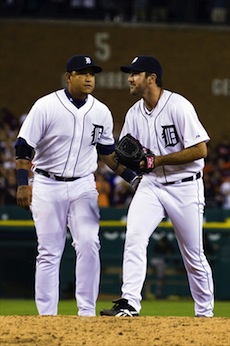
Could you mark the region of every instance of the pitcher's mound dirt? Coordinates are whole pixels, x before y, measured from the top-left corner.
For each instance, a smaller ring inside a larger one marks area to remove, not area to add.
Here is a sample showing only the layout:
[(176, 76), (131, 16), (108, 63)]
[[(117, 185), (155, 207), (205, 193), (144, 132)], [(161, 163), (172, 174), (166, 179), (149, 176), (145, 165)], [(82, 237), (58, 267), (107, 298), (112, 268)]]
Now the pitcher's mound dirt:
[(121, 346), (125, 345), (130, 346), (230, 346), (230, 319), (226, 318), (213, 318), (173, 317), (144, 317), (130, 318), (124, 317), (120, 318), (110, 317), (93, 317), (59, 316), (0, 316), (0, 345), (43, 346)]

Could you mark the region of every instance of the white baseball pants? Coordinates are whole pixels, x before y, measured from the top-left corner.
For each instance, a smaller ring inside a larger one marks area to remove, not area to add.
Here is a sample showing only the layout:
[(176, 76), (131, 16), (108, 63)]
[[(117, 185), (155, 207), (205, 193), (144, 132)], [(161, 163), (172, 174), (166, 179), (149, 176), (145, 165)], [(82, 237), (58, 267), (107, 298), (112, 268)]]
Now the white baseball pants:
[(134, 196), (128, 211), (127, 226), (123, 264), (123, 274), (122, 297), (127, 299), (129, 303), (139, 312), (141, 308), (140, 302), (142, 298), (141, 293), (146, 275), (147, 265), (147, 248), (150, 237), (159, 224), (166, 215), (170, 218), (173, 225), (181, 253), (187, 273), (191, 294), (195, 302), (195, 315), (202, 316), (213, 317), (213, 311), (214, 302), (213, 291), (213, 282), (211, 270), (203, 250), (203, 237), (202, 233), (204, 198), (204, 189), (202, 179), (170, 185), (163, 185), (155, 182), (151, 176), (144, 176)]
[(59, 278), (60, 264), (66, 240), (67, 224), (71, 233), (73, 240), (73, 246), (76, 252), (76, 298), (78, 309), (78, 315), (83, 316), (96, 316), (95, 310), (99, 287), (100, 267), (99, 251), (100, 247), (98, 234), (99, 230), (99, 218), (98, 195), (95, 187), (95, 183), (93, 174), (89, 176), (81, 178), (72, 182), (61, 182), (36, 174), (35, 175), (33, 186), (32, 212), (37, 234), (38, 246), (38, 255), (36, 259), (35, 292), (35, 299), (37, 308), (40, 315), (56, 315), (58, 312), (59, 290)]

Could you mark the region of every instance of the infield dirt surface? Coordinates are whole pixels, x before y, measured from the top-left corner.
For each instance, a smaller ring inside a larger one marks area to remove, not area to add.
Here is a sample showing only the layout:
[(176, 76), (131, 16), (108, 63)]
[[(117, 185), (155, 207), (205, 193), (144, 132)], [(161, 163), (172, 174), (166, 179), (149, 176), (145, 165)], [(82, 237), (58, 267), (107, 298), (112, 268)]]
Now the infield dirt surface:
[(216, 318), (170, 317), (153, 317), (147, 316), (132, 318), (96, 317), (61, 316), (0, 316), (0, 345), (43, 346), (119, 346), (127, 345), (132, 346), (222, 346), (230, 346), (230, 319), (226, 318)]

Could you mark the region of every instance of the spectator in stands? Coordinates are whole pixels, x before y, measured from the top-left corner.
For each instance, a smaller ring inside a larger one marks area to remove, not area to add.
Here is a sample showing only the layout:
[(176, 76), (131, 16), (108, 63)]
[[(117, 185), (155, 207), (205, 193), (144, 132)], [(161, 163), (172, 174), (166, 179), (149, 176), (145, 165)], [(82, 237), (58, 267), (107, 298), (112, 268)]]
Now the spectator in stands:
[(162, 22), (166, 23), (168, 20), (168, 11), (167, 0), (156, 0), (154, 1), (148, 0), (147, 13), (147, 15), (148, 21), (153, 22)]
[(223, 202), (223, 196), (220, 192), (219, 187), (219, 185), (215, 184), (214, 180), (212, 180), (212, 174), (208, 173), (207, 172), (204, 176), (205, 195), (206, 205), (207, 208), (217, 208), (222, 206)]
[(228, 13), (227, 2), (230, 2), (227, 0), (213, 0), (211, 1), (210, 18), (212, 23), (217, 24), (226, 24), (227, 20)]
[(131, 5), (131, 1), (129, 0), (99, 0), (99, 4), (100, 18), (104, 19), (106, 21), (110, 21), (119, 22), (126, 21), (130, 19), (130, 14), (131, 8), (130, 10)]
[(225, 210), (230, 210), (230, 175), (223, 180), (223, 181), (220, 186), (220, 192), (222, 193), (223, 197), (223, 201), (222, 208)]
[(4, 200), (4, 204), (7, 205), (16, 205), (16, 196), (17, 184), (15, 172), (15, 168), (11, 168), (7, 170), (7, 173), (5, 177), (5, 183)]
[(129, 205), (131, 200), (134, 193), (133, 189), (124, 182), (124, 180), (117, 176), (116, 176), (114, 180), (113, 202), (113, 206), (117, 208), (127, 208)]
[[(12, 111), (5, 107), (2, 107), (0, 110), (0, 128), (10, 132), (7, 134), (11, 135), (11, 132), (17, 130), (19, 126), (19, 121), (17, 117)], [(7, 129), (5, 128), (7, 125)]]
[(69, 4), (70, 11), (71, 12), (69, 12), (71, 16), (76, 16), (77, 18), (84, 19), (96, 19), (97, 15), (96, 6), (96, 0), (70, 0), (70, 6)]
[(225, 181), (226, 177), (230, 176), (230, 145), (229, 136), (224, 136), (220, 143), (213, 148), (209, 147), (208, 156), (206, 160), (206, 164), (204, 170), (204, 182), (205, 186), (206, 206), (209, 207), (215, 207), (222, 208), (225, 198), (225, 197), (220, 189), (221, 184)]
[(228, 136), (223, 136), (222, 140), (221, 141), (217, 146), (215, 151), (218, 158), (222, 158), (225, 162), (229, 162), (230, 160), (230, 137)]
[[(228, 205), (226, 201), (229, 197), (224, 193), (228, 188), (230, 172), (230, 139), (228, 135), (223, 135), (222, 140), (214, 147), (208, 146), (208, 156), (206, 160), (206, 164), (204, 170), (204, 177), (206, 201), (206, 207), (224, 208)], [(12, 111), (5, 107), (1, 107), (0, 110), (0, 205), (5, 205), (8, 203), (16, 203), (16, 198), (13, 202), (14, 196), (12, 195), (13, 189), (11, 186), (9, 194), (9, 186), (13, 185), (7, 181), (10, 176), (10, 182), (13, 181), (11, 172), (12, 168), (15, 168), (15, 164), (13, 159), (14, 155), (14, 145), (16, 138), (18, 129), (25, 118), (27, 114), (23, 114), (20, 116), (16, 116)], [(119, 181), (119, 177), (115, 177), (112, 171), (102, 162), (98, 162), (98, 170), (110, 184), (109, 205), (116, 207), (122, 207), (126, 208), (131, 200), (133, 191), (123, 182)]]
[(11, 111), (6, 108), (2, 108), (0, 111), (0, 188), (1, 194), (0, 201), (0, 205), (12, 204), (16, 204), (16, 188), (15, 173), (14, 152), (15, 151), (14, 146), (18, 129), (18, 121), (15, 115)]
[(113, 203), (113, 196), (114, 182), (115, 176), (113, 171), (99, 158), (98, 163), (98, 168), (96, 173), (98, 172), (102, 174), (106, 180), (107, 181), (109, 182), (110, 186), (109, 200), (109, 204), (112, 205)]
[(135, 22), (145, 22), (147, 19), (147, 10), (148, 0), (133, 0), (132, 3), (132, 21)]
[(103, 208), (111, 206), (110, 205), (110, 198), (111, 186), (109, 182), (101, 172), (97, 170), (95, 173), (96, 183), (96, 187), (99, 194), (98, 197), (98, 203), (99, 207), (103, 207)]
[(49, 17), (54, 18), (76, 18), (90, 20), (101, 20), (119, 22), (125, 21), (144, 22), (149, 22), (184, 23), (195, 24), (199, 23), (206, 24), (228, 24), (230, 8), (229, 0), (169, 0), (85, 0), (10, 0), (2, 0), (0, 3), (0, 16), (6, 18), (22, 17), (24, 16), (34, 18), (45, 18)]

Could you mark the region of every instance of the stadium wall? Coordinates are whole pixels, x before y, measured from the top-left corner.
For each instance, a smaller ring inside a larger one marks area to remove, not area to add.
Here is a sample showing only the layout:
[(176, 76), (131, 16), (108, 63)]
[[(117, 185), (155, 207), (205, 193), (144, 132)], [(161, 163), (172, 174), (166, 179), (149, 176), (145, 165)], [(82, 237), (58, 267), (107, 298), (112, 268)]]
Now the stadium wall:
[[(34, 298), (34, 276), (37, 247), (35, 231), (30, 212), (14, 206), (0, 207), (0, 298)], [(101, 246), (101, 278), (100, 295), (104, 297), (113, 295), (119, 297), (121, 283), (123, 250), (127, 209), (106, 208), (101, 210), (101, 230), (100, 234)], [(205, 251), (213, 271), (215, 287), (215, 297), (219, 300), (230, 300), (230, 278), (229, 274), (230, 262), (230, 210), (214, 209), (207, 210), (205, 212), (204, 235)], [(165, 220), (160, 225), (150, 239), (148, 250), (148, 271), (143, 293), (144, 300), (155, 295), (158, 279), (156, 271), (151, 265), (151, 259), (155, 257), (154, 247), (161, 237), (165, 235), (174, 251), (169, 255), (161, 254), (166, 262), (166, 268), (164, 280), (164, 297), (190, 297), (187, 278), (172, 226), (169, 221)], [(60, 287), (60, 295), (62, 299), (74, 299), (74, 286), (75, 256), (70, 233), (68, 231), (66, 245), (61, 266)]]
[(153, 55), (161, 61), (164, 71), (163, 77), (164, 87), (183, 94), (193, 103), (214, 144), (220, 141), (223, 136), (230, 133), (229, 111), (230, 107), (230, 27), (183, 26), (145, 25), (138, 24), (93, 22), (41, 20), (2, 20), (0, 22), (1, 37), (0, 42), (0, 107), (6, 107), (19, 116), (28, 112), (35, 100), (47, 93), (65, 86), (64, 77), (65, 65), (68, 58), (75, 54), (84, 54), (92, 56), (105, 71), (97, 76), (97, 86), (94, 95), (107, 104), (113, 112), (115, 123), (115, 134), (120, 131), (126, 111), (136, 99), (130, 96), (127, 87), (126, 75), (119, 71), (119, 67), (123, 64), (130, 63), (135, 56), (144, 54)]

